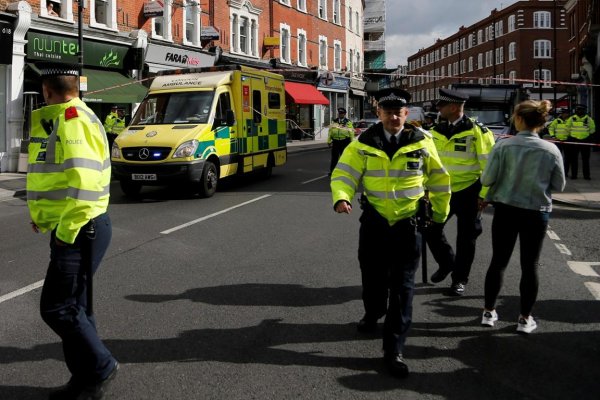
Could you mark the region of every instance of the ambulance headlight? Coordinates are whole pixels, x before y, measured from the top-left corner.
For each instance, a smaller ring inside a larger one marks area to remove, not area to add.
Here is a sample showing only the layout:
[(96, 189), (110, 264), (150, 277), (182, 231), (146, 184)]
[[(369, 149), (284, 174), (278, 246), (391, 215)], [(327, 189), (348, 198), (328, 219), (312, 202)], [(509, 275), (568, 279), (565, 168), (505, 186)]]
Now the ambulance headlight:
[(173, 158), (185, 158), (193, 156), (195, 154), (199, 144), (198, 140), (191, 140), (181, 144), (176, 150), (173, 156)]
[(111, 158), (121, 159), (121, 155), (120, 150), (117, 144), (113, 142), (111, 150)]

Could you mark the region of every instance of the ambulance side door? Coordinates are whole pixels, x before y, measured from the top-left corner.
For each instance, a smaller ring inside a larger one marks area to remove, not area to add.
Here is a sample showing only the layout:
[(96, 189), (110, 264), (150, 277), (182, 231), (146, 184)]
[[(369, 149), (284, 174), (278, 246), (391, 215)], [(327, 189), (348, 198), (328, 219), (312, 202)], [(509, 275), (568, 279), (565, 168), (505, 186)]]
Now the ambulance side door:
[(258, 137), (263, 134), (265, 118), (262, 113), (263, 103), (264, 85), (260, 78), (248, 76), (243, 76), (242, 79), (243, 112), (242, 112), (244, 135), (246, 138), (246, 144), (244, 153), (252, 153), (258, 151)]

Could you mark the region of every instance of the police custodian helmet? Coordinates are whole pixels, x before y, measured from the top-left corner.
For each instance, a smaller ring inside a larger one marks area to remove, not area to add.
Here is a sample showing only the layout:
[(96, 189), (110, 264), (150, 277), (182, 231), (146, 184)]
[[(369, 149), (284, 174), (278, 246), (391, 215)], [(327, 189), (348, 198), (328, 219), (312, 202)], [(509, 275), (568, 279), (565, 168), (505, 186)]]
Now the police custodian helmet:
[(411, 99), (411, 95), (406, 91), (402, 89), (396, 88), (385, 88), (387, 89), (382, 89), (376, 92), (374, 96), (378, 103), (378, 107), (385, 108), (397, 108), (406, 107)]

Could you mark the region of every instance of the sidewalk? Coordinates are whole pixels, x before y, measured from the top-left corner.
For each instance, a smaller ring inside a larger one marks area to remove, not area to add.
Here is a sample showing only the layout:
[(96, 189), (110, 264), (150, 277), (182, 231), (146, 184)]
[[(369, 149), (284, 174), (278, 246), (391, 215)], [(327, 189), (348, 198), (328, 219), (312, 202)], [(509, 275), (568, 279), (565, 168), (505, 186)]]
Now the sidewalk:
[[(553, 198), (556, 203), (561, 203), (584, 208), (595, 209), (600, 209), (600, 152), (592, 152), (590, 159), (590, 167), (592, 180), (586, 180), (581, 177), (577, 180), (567, 179), (567, 184), (563, 193), (554, 193)], [(7, 198), (23, 196), (25, 193), (25, 173), (0, 173), (0, 200)], [(315, 140), (296, 140), (287, 142), (288, 153), (296, 153), (307, 151), (322, 149), (327, 147), (327, 138), (326, 131), (322, 131), (321, 135), (317, 134)]]

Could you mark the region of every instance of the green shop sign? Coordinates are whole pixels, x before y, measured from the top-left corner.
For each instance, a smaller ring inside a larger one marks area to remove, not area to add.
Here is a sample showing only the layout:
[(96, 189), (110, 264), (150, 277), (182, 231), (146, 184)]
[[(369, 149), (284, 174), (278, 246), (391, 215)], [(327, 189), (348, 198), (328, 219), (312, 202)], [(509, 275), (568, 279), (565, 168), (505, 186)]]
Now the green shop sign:
[[(78, 63), (78, 38), (51, 35), (33, 32), (29, 32), (27, 38), (28, 42), (26, 47), (27, 58), (30, 60), (38, 60), (71, 63)], [(84, 65), (109, 69), (121, 70), (124, 69), (124, 61), (130, 46), (88, 41), (84, 40), (83, 45), (83, 49)]]

